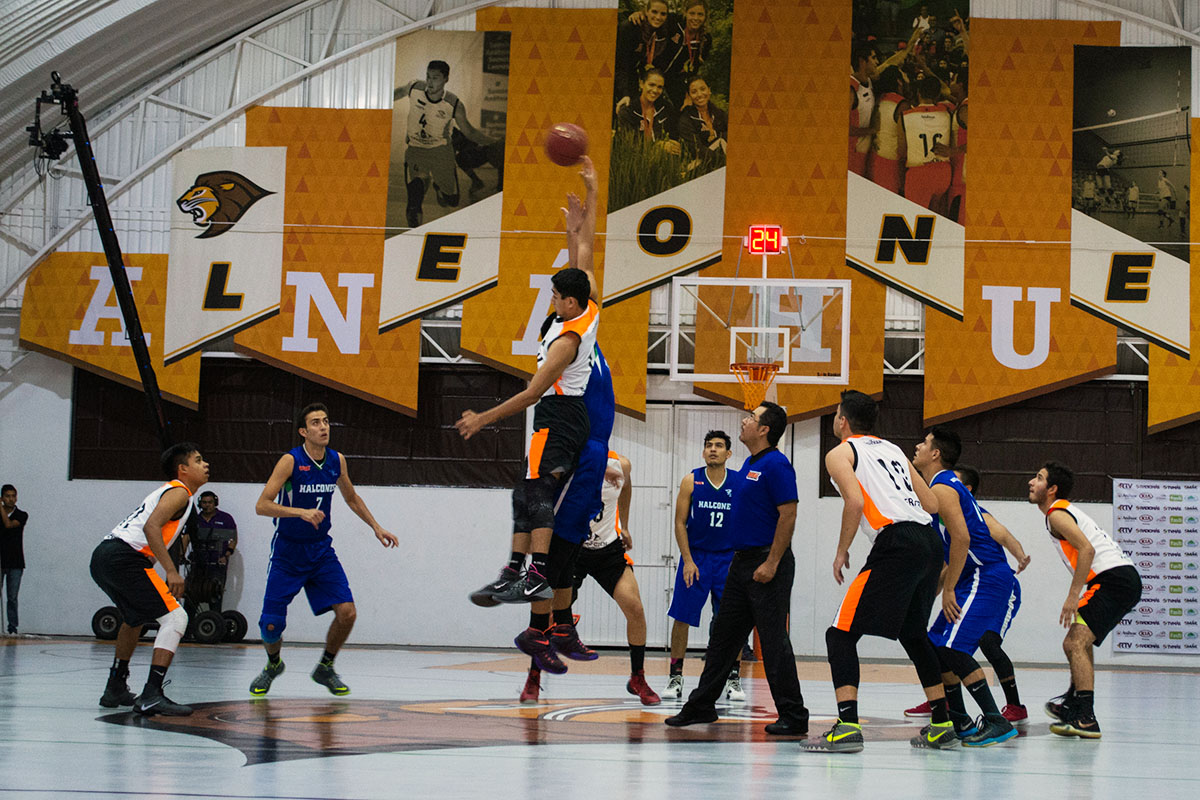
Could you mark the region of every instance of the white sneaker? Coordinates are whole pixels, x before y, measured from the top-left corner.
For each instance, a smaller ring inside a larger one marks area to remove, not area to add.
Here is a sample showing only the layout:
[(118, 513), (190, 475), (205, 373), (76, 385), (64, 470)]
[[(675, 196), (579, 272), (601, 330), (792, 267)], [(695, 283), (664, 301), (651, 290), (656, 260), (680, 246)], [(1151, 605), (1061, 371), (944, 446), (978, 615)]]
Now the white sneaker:
[(725, 691), (727, 699), (733, 702), (745, 702), (746, 698), (746, 694), (741, 685), (740, 676), (733, 675), (729, 678), (726, 684)]
[(672, 697), (678, 699), (682, 697), (683, 689), (683, 680), (682, 675), (672, 675), (669, 679), (668, 683), (663, 693), (663, 697)]

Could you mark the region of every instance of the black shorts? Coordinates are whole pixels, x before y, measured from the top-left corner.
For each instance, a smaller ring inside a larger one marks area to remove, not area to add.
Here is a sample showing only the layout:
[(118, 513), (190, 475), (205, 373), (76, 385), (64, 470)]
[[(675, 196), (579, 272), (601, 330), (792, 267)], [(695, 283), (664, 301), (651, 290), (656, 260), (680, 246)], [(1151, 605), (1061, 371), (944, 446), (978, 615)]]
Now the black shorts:
[(574, 587), (577, 591), (589, 576), (595, 579), (609, 596), (613, 596), (616, 586), (624, 575), (626, 569), (632, 567), (632, 563), (627, 557), (622, 540), (618, 538), (602, 548), (596, 549), (582, 548), (575, 565), (574, 576)]
[(527, 463), (526, 479), (535, 479), (543, 475), (558, 473), (564, 476), (574, 470), (590, 432), (590, 422), (586, 407), (581, 397), (553, 395), (542, 397), (535, 407), (533, 421), (534, 432), (531, 438)]
[(1077, 612), (1095, 637), (1094, 646), (1099, 646), (1110, 632), (1119, 624), (1122, 618), (1135, 608), (1142, 596), (1142, 583), (1139, 574), (1134, 566), (1122, 565), (1104, 571), (1089, 580)]
[(171, 594), (164, 580), (154, 568), (151, 560), (124, 541), (114, 537), (104, 539), (94, 550), (90, 565), (91, 575), (96, 583), (114, 603), (125, 623), (131, 626), (143, 625), (159, 618), (178, 607), (179, 603)]
[(575, 570), (582, 546), (582, 542), (571, 542), (559, 536), (552, 536), (547, 558), (547, 581), (553, 589), (566, 589), (573, 588), (575, 577)]
[(943, 561), (943, 550), (940, 538), (931, 526), (912, 522), (900, 522), (886, 527), (880, 531), (862, 569), (849, 586), (832, 626), (843, 631), (892, 639), (907, 639), (924, 635), (927, 631)]

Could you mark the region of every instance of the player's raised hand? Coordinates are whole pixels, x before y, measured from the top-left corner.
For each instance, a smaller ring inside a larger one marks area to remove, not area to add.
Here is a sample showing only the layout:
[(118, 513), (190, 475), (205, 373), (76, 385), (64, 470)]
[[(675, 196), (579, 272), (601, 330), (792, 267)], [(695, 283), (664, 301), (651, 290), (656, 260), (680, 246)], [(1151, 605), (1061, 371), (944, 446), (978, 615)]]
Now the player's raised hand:
[(573, 192), (568, 192), (567, 197), (567, 207), (562, 209), (564, 216), (564, 220), (567, 233), (579, 233), (585, 220), (586, 212), (583, 203), (578, 196)]
[(399, 542), (397, 537), (386, 530), (381, 528), (374, 531), (376, 537), (385, 548), (391, 548), (398, 547)]
[(598, 179), (594, 163), (589, 156), (583, 155), (580, 160), (581, 167), (579, 174), (585, 186), (586, 190), (590, 193), (595, 193), (598, 189)]

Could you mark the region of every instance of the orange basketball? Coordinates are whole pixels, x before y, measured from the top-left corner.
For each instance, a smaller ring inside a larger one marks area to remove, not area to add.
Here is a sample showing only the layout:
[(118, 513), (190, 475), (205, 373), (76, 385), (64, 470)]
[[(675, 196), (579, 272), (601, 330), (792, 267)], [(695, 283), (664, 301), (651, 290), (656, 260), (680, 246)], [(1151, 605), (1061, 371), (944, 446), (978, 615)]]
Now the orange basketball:
[(586, 131), (579, 126), (569, 123), (557, 123), (547, 131), (544, 144), (547, 155), (555, 164), (566, 167), (572, 166), (578, 163), (588, 150), (588, 137)]

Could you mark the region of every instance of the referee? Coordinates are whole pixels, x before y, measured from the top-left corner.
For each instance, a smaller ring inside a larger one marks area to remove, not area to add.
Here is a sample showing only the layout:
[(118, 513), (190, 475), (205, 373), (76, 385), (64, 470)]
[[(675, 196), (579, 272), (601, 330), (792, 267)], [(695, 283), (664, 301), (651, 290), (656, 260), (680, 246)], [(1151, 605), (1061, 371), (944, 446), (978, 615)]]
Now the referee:
[(713, 625), (700, 682), (678, 714), (664, 721), (671, 727), (717, 721), (715, 703), (750, 631), (757, 627), (762, 645), (764, 671), (780, 718), (764, 728), (768, 734), (801, 736), (807, 734), (809, 713), (805, 709), (787, 626), (796, 563), (790, 547), (796, 519), (798, 498), (796, 476), (791, 462), (775, 447), (788, 424), (784, 408), (765, 401), (742, 421), (740, 439), (751, 453), (740, 470), (741, 482), (734, 499), (731, 538), (735, 551), (719, 610)]

